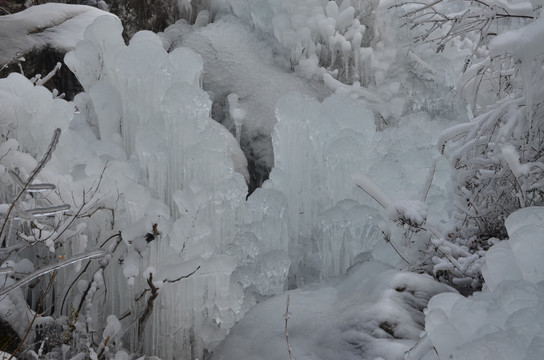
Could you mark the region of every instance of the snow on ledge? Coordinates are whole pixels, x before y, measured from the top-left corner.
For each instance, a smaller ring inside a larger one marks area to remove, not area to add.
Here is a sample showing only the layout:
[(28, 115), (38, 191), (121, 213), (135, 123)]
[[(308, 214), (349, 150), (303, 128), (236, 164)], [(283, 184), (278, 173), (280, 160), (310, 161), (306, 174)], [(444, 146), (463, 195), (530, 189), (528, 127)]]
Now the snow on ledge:
[(0, 17), (0, 65), (5, 64), (15, 57), (21, 56), (30, 51), (48, 46), (65, 51), (73, 49), (78, 41), (82, 40), (85, 29), (98, 17), (102, 15), (116, 16), (105, 11), (93, 7), (82, 5), (72, 5), (56, 3), (50, 3), (31, 7), (21, 12)]

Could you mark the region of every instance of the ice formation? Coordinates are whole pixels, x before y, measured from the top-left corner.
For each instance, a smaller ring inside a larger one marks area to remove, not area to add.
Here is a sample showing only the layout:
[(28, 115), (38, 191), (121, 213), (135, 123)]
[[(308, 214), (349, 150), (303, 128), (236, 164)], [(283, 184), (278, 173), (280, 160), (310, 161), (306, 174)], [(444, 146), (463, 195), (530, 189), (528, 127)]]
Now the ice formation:
[[(55, 230), (59, 237), (55, 241), (48, 239), (53, 251), (68, 257), (102, 245), (111, 253), (104, 260), (89, 268), (90, 278), (78, 281), (77, 272), (58, 273), (60, 301), (56, 310), (65, 314), (73, 306), (87, 322), (88, 329), (101, 332), (101, 324), (107, 324), (104, 336), (110, 336), (118, 326), (107, 315), (132, 313), (135, 319), (145, 308), (135, 300), (145, 287), (145, 276), (155, 276), (154, 286), (160, 287), (164, 311), (156, 311), (154, 319), (156, 331), (141, 344), (146, 351), (170, 358), (182, 354), (199, 353), (221, 339), (243, 312), (243, 292), (241, 286), (230, 280), (237, 263), (235, 257), (221, 254), (234, 236), (233, 224), (237, 223), (238, 209), (244, 202), (247, 190), (244, 178), (235, 169), (247, 176), (247, 165), (235, 139), (227, 130), (209, 118), (211, 101), (199, 87), (202, 68), (201, 58), (190, 50), (181, 48), (167, 54), (159, 37), (149, 32), (138, 33), (127, 47), (120, 36), (122, 28), (116, 17), (100, 17), (85, 33), (85, 38), (66, 59), (86, 90), (75, 99), (75, 105), (80, 112), (74, 115), (74, 104), (56, 98), (47, 90), (16, 73), (0, 81), (3, 134), (10, 132), (20, 140), (8, 140), (2, 144), (2, 182), (9, 183), (7, 168), (17, 167), (23, 177), (37, 165), (32, 156), (18, 150), (42, 155), (54, 129), (60, 128), (63, 134), (52, 159), (39, 176), (57, 185), (58, 191), (46, 194), (48, 202), (68, 205), (73, 210), (68, 215), (71, 219)], [(195, 271), (200, 270), (193, 279), (173, 285), (158, 286)], [(137, 331), (133, 327), (123, 339), (136, 348)], [(168, 336), (180, 330), (180, 323), (183, 330), (180, 342), (170, 343)], [(156, 227), (158, 232), (151, 237), (163, 237), (152, 242), (144, 236)], [(13, 308), (26, 309), (21, 295)], [(105, 301), (82, 302), (83, 295)], [(14, 321), (21, 332), (29, 324)], [(78, 269), (87, 269), (90, 264), (78, 264)], [(90, 220), (75, 219), (79, 215), (87, 215)], [(122, 327), (127, 327), (130, 318), (124, 318)], [(10, 296), (14, 299), (21, 294), (16, 291)], [(156, 272), (142, 270), (155, 266)], [(182, 214), (172, 220), (172, 214)], [(33, 306), (38, 299), (32, 298)]]
[[(395, 40), (406, 35), (393, 33), (391, 29), (398, 25), (396, 18), (404, 14), (397, 14), (391, 2), (350, 0), (340, 1), (307, 0), (295, 1), (265, 1), (227, 0), (234, 14), (242, 20), (276, 40), (280, 46), (277, 51), (289, 59), (288, 65), (299, 75), (322, 82), (331, 91), (357, 99), (379, 114), (388, 124), (396, 123), (407, 109), (422, 110), (439, 113), (443, 116), (457, 107), (457, 102), (443, 101), (442, 97), (452, 98), (449, 87), (457, 81), (457, 65), (450, 67), (460, 56), (459, 52), (446, 52), (445, 56), (437, 55), (434, 49), (405, 50), (395, 44)], [(435, 90), (434, 95), (426, 96), (431, 88)]]
[[(203, 88), (208, 90), (213, 101), (213, 117), (241, 139), (240, 145), (252, 163), (252, 187), (260, 186), (267, 176), (274, 163), (270, 136), (276, 123), (274, 111), (278, 99), (285, 93), (294, 91), (318, 98), (323, 98), (331, 93), (315, 80), (311, 82), (289, 73), (272, 56), (278, 50), (274, 40), (270, 35), (255, 32), (248, 24), (241, 23), (239, 18), (229, 15), (218, 18), (214, 23), (191, 27), (182, 20), (166, 29), (163, 36), (169, 39), (174, 47), (185, 46), (195, 50), (203, 58), (205, 70), (202, 76)], [(237, 119), (231, 115), (227, 96), (236, 94), (238, 98), (237, 107), (245, 111), (244, 121), (239, 125), (241, 133), (237, 132)]]
[[(372, 198), (356, 187), (351, 176), (357, 172), (364, 173), (399, 203), (396, 199), (416, 200), (425, 183), (429, 168), (433, 162), (432, 147), (439, 130), (444, 124), (429, 122), (427, 113), (417, 113), (404, 119), (398, 128), (390, 128), (377, 133), (372, 112), (353, 100), (337, 94), (328, 98), (321, 103), (297, 94), (282, 97), (277, 107), (278, 124), (273, 135), (274, 152), (276, 164), (262, 190), (273, 189), (282, 192), (287, 200), (288, 226), (292, 267), (299, 285), (311, 279), (339, 275), (353, 264), (354, 257), (365, 250), (372, 250), (374, 258), (393, 263), (400, 261), (390, 246), (386, 244), (378, 226), (383, 219), (380, 207)], [(445, 186), (448, 173), (445, 164), (441, 162), (430, 196), (429, 205), (433, 212), (430, 216), (438, 221), (444, 218), (444, 199), (437, 195)], [(349, 215), (345, 221), (337, 222), (337, 214), (345, 213), (349, 207), (353, 210), (353, 216)], [(390, 163), (397, 164), (395, 172), (391, 173), (388, 167)], [(418, 145), (411, 143), (412, 135), (418, 138)], [(409, 252), (417, 253), (416, 245)], [(410, 166), (405, 161), (406, 157), (410, 157)]]
[[(126, 46), (121, 37), (122, 26), (116, 18), (101, 17), (85, 31), (85, 39), (66, 57), (66, 61), (87, 91), (75, 98), (75, 103), (86, 117), (86, 121), (96, 126), (100, 142), (123, 147), (127, 158), (132, 156), (138, 165), (137, 181), (147, 187), (171, 208), (168, 212), (157, 215), (172, 218), (173, 223), (164, 222), (165, 233), (161, 243), (148, 250), (142, 237), (151, 226), (151, 220), (137, 231), (131, 230), (142, 216), (154, 215), (152, 211), (129, 211), (123, 237), (135, 252), (124, 260), (124, 275), (132, 285), (146, 263), (162, 265), (157, 269), (158, 277), (171, 280), (201, 267), (197, 273), (182, 283), (162, 287), (160, 301), (165, 304), (152, 320), (161, 330), (146, 338), (146, 347), (156, 349), (166, 358), (192, 351), (198, 353), (220, 339), (242, 313), (243, 288), (229, 279), (237, 264), (235, 257), (221, 255), (235, 236), (235, 229), (247, 191), (244, 177), (235, 168), (247, 177), (247, 164), (234, 137), (225, 129), (210, 118), (211, 102), (208, 96), (200, 87), (202, 64), (200, 56), (186, 48), (178, 48), (167, 54), (162, 38), (150, 32), (138, 32)], [(184, 322), (183, 342), (171, 343), (166, 335), (177, 331)], [(137, 254), (147, 250), (147, 257), (143, 259)], [(139, 190), (132, 184), (131, 193)], [(186, 345), (194, 336), (191, 346)], [(185, 264), (181, 269), (176, 263)], [(138, 207), (140, 201), (133, 202)]]
[[(23, 174), (35, 166), (35, 159), (15, 149), (41, 155), (54, 128), (62, 128), (63, 135), (54, 156), (42, 176), (62, 189), (47, 200), (86, 212), (99, 208), (91, 220), (66, 229), (62, 250), (73, 256), (101, 243), (112, 254), (92, 268), (92, 275), (78, 281), (72, 273), (61, 274), (59, 283), (75, 285), (58, 289), (70, 304), (79, 305), (93, 332), (103, 330), (102, 337), (123, 337), (124, 346), (137, 348), (138, 330), (145, 333), (142, 349), (165, 359), (199, 357), (216, 346), (256, 300), (283, 293), (286, 289), (342, 275), (355, 264), (375, 258), (396, 265), (404, 262), (382, 236), (401, 232), (405, 229), (382, 224), (388, 216), (372, 198), (358, 188), (351, 176), (359, 172), (383, 191), (385, 201), (419, 225), (428, 220), (441, 225), (448, 204), (443, 195), (449, 175), (447, 165), (439, 160), (432, 184), (427, 183), (429, 168), (433, 166), (436, 139), (448, 122), (441, 117), (451, 109), (428, 94), (447, 93), (452, 71), (436, 81), (427, 79), (429, 74), (448, 66), (440, 63), (446, 55), (431, 59), (411, 52), (413, 77), (389, 78), (401, 53), (382, 43), (374, 19), (377, 2), (275, 1), (228, 0), (233, 10), (246, 24), (229, 14), (208, 25), (209, 13), (198, 14), (194, 27), (182, 21), (166, 29), (162, 35), (139, 31), (126, 46), (121, 37), (122, 26), (115, 17), (100, 17), (85, 32), (84, 38), (65, 59), (85, 89), (72, 103), (53, 98), (50, 93), (15, 74), (0, 82), (0, 98), (3, 103), (0, 124), (15, 123), (17, 139), (0, 144), (0, 182), (7, 183), (7, 168), (17, 163)], [(318, 289), (305, 288), (292, 293), (290, 331), (295, 352), (323, 353), (328, 358), (356, 358), (364, 346), (367, 356), (398, 357), (416, 343), (423, 325), (421, 311), (433, 294), (450, 290), (427, 277), (397, 272), (380, 263), (369, 262), (354, 267), (345, 281)], [(521, 265), (516, 258), (527, 252), (523, 238), (537, 246), (536, 229), (513, 230), (522, 220), (511, 220), (511, 241), (490, 249), (485, 276), (490, 290), (469, 300), (450, 294), (432, 299), (426, 337), (445, 354), (456, 349), (442, 339), (440, 311), (451, 311), (441, 299), (471, 303), (509, 289), (504, 279), (537, 281), (542, 274), (533, 261)], [(287, 295), (282, 295), (252, 311), (223, 346), (216, 350), (217, 358), (269, 356), (287, 357), (284, 334), (256, 333), (273, 318), (281, 332)], [(119, 322), (125, 327), (146, 309), (144, 303), (132, 301), (148, 288), (148, 278), (160, 294), (147, 325), (118, 336)], [(256, 159), (273, 168), (269, 179), (247, 199), (247, 164), (238, 142)], [(415, 260), (422, 245), (397, 237), (393, 240), (403, 256)], [(538, 293), (538, 286), (522, 282), (520, 295)], [(87, 290), (105, 303), (80, 301)], [(80, 189), (93, 189), (101, 182), (92, 202)], [(233, 131), (239, 139), (210, 118), (211, 113)], [(385, 120), (394, 119), (395, 126), (383, 129)], [(504, 262), (510, 264), (507, 271), (495, 271)], [(425, 205), (420, 197), (430, 187)], [(308, 329), (315, 330), (315, 337), (306, 337)], [(504, 148), (516, 166), (513, 152)], [(329, 93), (325, 86), (336, 94), (319, 101)], [(171, 282), (190, 273), (190, 278)]]
[[(146, 278), (152, 274), (160, 293), (143, 345), (144, 350), (167, 359), (199, 353), (214, 347), (256, 299), (282, 293), (286, 288), (336, 276), (343, 273), (356, 262), (372, 257), (395, 263), (400, 261), (390, 246), (384, 242), (378, 224), (383, 219), (378, 206), (350, 181), (353, 171), (363, 171), (393, 195), (407, 191), (417, 193), (432, 161), (433, 139), (443, 125), (429, 122), (427, 114), (418, 113), (397, 128), (377, 133), (373, 113), (357, 102), (338, 93), (322, 102), (295, 93), (283, 97), (276, 108), (277, 125), (273, 137), (276, 165), (268, 182), (245, 201), (246, 187), (243, 177), (233, 170), (244, 168), (242, 155), (234, 137), (210, 119), (211, 101), (200, 88), (203, 60), (191, 50), (179, 48), (167, 53), (162, 39), (149, 32), (138, 33), (127, 47), (120, 38), (121, 26), (114, 17), (102, 17), (86, 30), (85, 37), (66, 58), (66, 62), (79, 78), (86, 91), (76, 97), (74, 103), (80, 113), (62, 126), (65, 130), (46, 175), (67, 193), (77, 194), (64, 197), (73, 209), (78, 209), (83, 201), (79, 188), (91, 188), (101, 177), (100, 201), (87, 204), (83, 211), (95, 205), (104, 208), (88, 227), (73, 233), (78, 240), (70, 243), (70, 251), (76, 254), (92, 244), (90, 234), (119, 231), (124, 241), (120, 246), (110, 239), (107, 248), (122, 248), (87, 280), (69, 294), (77, 305), (85, 289), (94, 294), (105, 296), (106, 307), (84, 306), (85, 319), (97, 330), (108, 314), (120, 315), (131, 309), (135, 313), (143, 311), (143, 305), (131, 303), (144, 288)], [(155, 222), (162, 233), (160, 240), (147, 243), (145, 237)], [(49, 96), (48, 101), (68, 110), (65, 120), (71, 117), (73, 105)], [(393, 177), (382, 162), (385, 157), (398, 164), (398, 175)], [(173, 285), (167, 282), (198, 269), (197, 273)], [(239, 108), (249, 105), (240, 98), (242, 83), (237, 90)], [(115, 223), (108, 222), (108, 209), (115, 209)], [(426, 136), (415, 145), (409, 139), (416, 134)], [(21, 80), (21, 87), (38, 92), (30, 83)], [(242, 31), (235, 26), (219, 23), (228, 31)], [(407, 150), (416, 163), (404, 164)], [(439, 189), (444, 182), (441, 176), (434, 186)], [(178, 342), (171, 342), (172, 333), (181, 338)], [(18, 77), (13, 75), (6, 84), (17, 81)], [(65, 284), (74, 280), (67, 273)], [(16, 98), (24, 95), (15, 88)], [(157, 272), (146, 271), (151, 265)]]
[[(309, 77), (328, 74), (345, 82), (360, 81), (366, 86), (369, 74), (365, 74), (365, 54), (368, 50), (378, 39), (375, 17), (379, 1), (368, 2), (347, 0), (338, 2), (314, 0), (300, 1), (253, 2), (244, 0), (229, 0), (228, 2), (237, 16), (261, 30), (268, 33), (273, 34), (287, 52), (291, 63), (293, 67), (299, 66)], [(317, 66), (319, 58), (321, 66)]]
[[(423, 310), (430, 298), (439, 293), (455, 291), (445, 285), (439, 283), (427, 276), (405, 272), (400, 272), (382, 263), (371, 261), (355, 265), (342, 280), (317, 287), (310, 287), (287, 292), (257, 305), (235, 326), (226, 341), (216, 349), (212, 359), (219, 360), (250, 359), (282, 359), (289, 358), (286, 331), (294, 358), (321, 359), (402, 359), (404, 353), (416, 343), (423, 328)], [(289, 296), (288, 314), (286, 311)]]
[[(530, 207), (519, 210), (508, 217), (506, 224), (510, 238), (491, 247), (486, 256), (486, 262), (481, 270), (486, 282), (486, 289), (467, 298), (454, 294), (441, 294), (431, 299), (425, 322), (426, 332), (439, 358), (466, 359), (492, 358), (497, 359), (534, 359), (542, 357), (542, 340), (544, 336), (544, 322), (542, 315), (544, 292), (542, 286), (544, 271), (541, 258), (544, 211), (543, 207)], [(436, 359), (435, 351), (430, 351), (424, 359)]]
[(54, 130), (58, 128), (66, 130), (73, 115), (74, 109), (73, 105), (61, 99), (54, 99), (48, 90), (40, 86), (36, 87), (22, 75), (13, 72), (0, 86), (0, 103), (2, 110), (0, 114), (0, 124), (5, 128), (12, 127), (16, 133), (22, 151), (28, 152), (33, 155), (41, 155), (45, 152)]
[[(119, 21), (104, 16), (85, 32), (85, 41), (79, 43), (74, 51), (67, 55), (66, 61), (87, 91), (75, 100), (81, 110), (88, 111), (89, 122), (97, 124), (101, 140), (116, 141), (121, 139), (127, 155), (136, 155), (144, 172), (144, 183), (154, 189), (162, 200), (171, 205), (172, 211), (176, 210), (170, 196), (177, 190), (191, 191), (190, 184), (197, 183), (206, 190), (218, 191), (221, 186), (227, 192), (228, 187), (234, 186), (233, 192), (244, 192), (244, 185), (219, 185), (234, 177), (228, 158), (224, 159), (225, 154), (232, 154), (230, 161), (235, 160), (240, 171), (244, 172), (244, 159), (231, 135), (210, 119), (211, 103), (207, 95), (199, 87), (203, 61), (198, 55), (186, 48), (179, 48), (169, 53), (164, 50), (162, 40), (155, 34), (148, 32), (140, 32), (135, 35), (128, 46), (124, 45), (121, 35), (122, 27)], [(88, 66), (89, 54), (105, 59)], [(197, 166), (215, 160), (216, 166)], [(209, 154), (209, 161), (203, 154)], [(205, 148), (207, 152), (198, 151)]]

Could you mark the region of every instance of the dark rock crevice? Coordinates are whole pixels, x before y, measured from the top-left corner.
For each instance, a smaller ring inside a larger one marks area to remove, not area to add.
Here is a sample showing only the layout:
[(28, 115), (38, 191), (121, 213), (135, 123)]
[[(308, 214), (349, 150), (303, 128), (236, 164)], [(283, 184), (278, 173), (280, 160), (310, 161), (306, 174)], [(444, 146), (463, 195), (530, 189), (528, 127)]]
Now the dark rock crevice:
[(25, 61), (20, 62), (16, 61), (12, 62), (0, 71), (0, 78), (7, 77), (10, 73), (23, 71), (24, 75), (30, 79), (40, 73), (43, 78), (55, 68), (56, 64), (60, 62), (62, 65), (58, 72), (48, 81), (43, 85), (52, 92), (55, 88), (60, 94), (65, 93), (65, 100), (72, 100), (77, 93), (84, 91), (76, 77), (68, 68), (63, 61), (65, 53), (56, 49), (47, 47), (42, 49), (37, 49), (23, 55)]

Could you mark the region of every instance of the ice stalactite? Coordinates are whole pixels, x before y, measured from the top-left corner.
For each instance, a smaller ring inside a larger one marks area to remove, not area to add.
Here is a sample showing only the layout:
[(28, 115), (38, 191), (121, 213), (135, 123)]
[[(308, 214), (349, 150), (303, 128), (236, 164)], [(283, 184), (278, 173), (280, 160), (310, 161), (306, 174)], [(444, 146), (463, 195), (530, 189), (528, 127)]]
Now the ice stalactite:
[[(182, 190), (194, 181), (202, 184), (216, 184), (229, 177), (233, 176), (229, 159), (223, 155), (232, 153), (237, 162), (242, 158), (233, 147), (227, 149), (229, 141), (228, 133), (219, 131), (210, 118), (211, 104), (207, 94), (200, 89), (200, 81), (203, 64), (201, 58), (189, 49), (179, 48), (168, 53), (164, 50), (161, 38), (150, 32), (138, 32), (126, 47), (122, 42), (120, 25), (116, 19), (102, 18), (89, 30), (86, 40), (78, 45), (75, 51), (67, 55), (67, 62), (78, 76), (83, 73), (82, 83), (89, 92), (94, 112), (89, 114), (91, 123), (98, 123), (103, 141), (111, 137), (114, 142), (116, 133), (120, 136), (128, 156), (137, 155), (144, 174), (144, 182), (153, 188), (164, 202), (170, 205), (174, 214), (177, 210), (169, 196), (176, 190)], [(83, 66), (88, 60), (86, 52), (97, 53), (103, 61), (94, 64), (94, 77), (83, 74), (88, 70)], [(200, 140), (214, 145), (205, 152), (198, 152)], [(112, 40), (101, 41), (99, 36), (105, 36), (102, 29), (109, 27)], [(215, 161), (223, 165), (207, 167), (197, 165)], [(114, 108), (108, 110), (105, 104)], [(114, 115), (112, 119), (106, 118)]]
[[(319, 220), (320, 216), (336, 206), (338, 202), (347, 199), (361, 200), (348, 179), (355, 168), (367, 169), (368, 165), (363, 154), (372, 152), (375, 129), (372, 113), (354, 102), (337, 96), (330, 97), (321, 104), (297, 94), (292, 94), (281, 99), (277, 107), (278, 122), (273, 137), (275, 164), (265, 188), (271, 188), (283, 194), (287, 200), (286, 217), (289, 240), (289, 251), (291, 262), (291, 286), (299, 285), (322, 277), (339, 274), (353, 264), (353, 258), (340, 261), (346, 251), (355, 250), (364, 251), (366, 241), (376, 241), (368, 239), (356, 238), (339, 234), (347, 228), (331, 234), (324, 223)], [(352, 242), (361, 243), (352, 249)]]

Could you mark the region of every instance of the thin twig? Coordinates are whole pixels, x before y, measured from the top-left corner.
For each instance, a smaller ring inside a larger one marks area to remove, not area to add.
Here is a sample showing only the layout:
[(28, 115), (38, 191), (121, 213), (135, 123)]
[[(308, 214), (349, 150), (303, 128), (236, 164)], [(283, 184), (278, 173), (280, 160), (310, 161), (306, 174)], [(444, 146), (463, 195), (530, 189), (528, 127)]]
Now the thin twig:
[(394, 250), (399, 256), (402, 260), (404, 260), (407, 264), (411, 264), (410, 263), (399, 251), (392, 242), (389, 236), (382, 232), (383, 235), (386, 242), (391, 245), (391, 246)]
[(438, 158), (435, 158), (432, 165), (428, 175), (427, 178), (426, 182), (423, 189), (420, 200), (423, 202), (425, 202), (429, 192), (434, 176), (436, 169)]
[(29, 177), (23, 187), (14, 200), (11, 205), (7, 213), (4, 221), (0, 230), (0, 238), (4, 232), (5, 227), (16, 204), (21, 197), (25, 194), (27, 189), (38, 174), (43, 168), (50, 159), (58, 143), (60, 137), (61, 131), (58, 127), (54, 132), (52, 139), (46, 152)]
[(188, 274), (182, 276), (178, 278), (173, 280), (166, 279), (162, 282), (169, 283), (174, 283), (180, 281), (180, 280), (188, 278), (197, 272), (201, 267), (199, 264), (195, 270)]
[(104, 250), (99, 249), (89, 252), (77, 255), (69, 259), (53, 264), (44, 267), (28, 275), (14, 284), (5, 289), (0, 291), (0, 296), (5, 295), (17, 288), (30, 282), (46, 274), (57, 270), (61, 268), (72, 264), (82, 260), (102, 257), (106, 254)]
[(286, 307), (286, 311), (283, 317), (285, 321), (284, 333), (285, 335), (287, 346), (288, 353), (289, 357), (289, 360), (293, 360), (294, 358), (293, 354), (292, 353), (292, 347), (290, 343), (289, 337), (288, 326), (288, 319), (292, 316), (289, 312), (290, 299), (290, 295), (287, 296)]
[[(16, 349), (11, 355), (8, 360), (12, 360), (15, 354), (19, 353), (22, 349), (24, 345), (25, 341), (29, 335), (33, 327), (35, 321), (39, 315), (38, 311), (36, 311), (31, 322), (27, 328), (25, 334), (23, 338)], [(56, 278), (56, 270), (51, 274), (51, 278), (44, 292), (41, 297), (38, 305), (38, 309), (42, 307), (45, 299), (47, 295), (50, 291), (53, 286), (54, 282)]]

